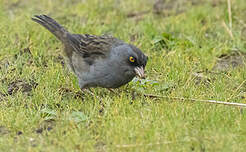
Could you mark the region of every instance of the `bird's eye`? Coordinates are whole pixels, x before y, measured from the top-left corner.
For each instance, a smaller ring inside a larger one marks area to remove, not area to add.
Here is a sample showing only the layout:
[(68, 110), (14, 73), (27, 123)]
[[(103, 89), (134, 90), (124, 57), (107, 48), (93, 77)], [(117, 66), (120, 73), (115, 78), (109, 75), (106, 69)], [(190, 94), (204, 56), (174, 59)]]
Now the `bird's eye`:
[(134, 63), (135, 62), (135, 58), (131, 56), (130, 55), (129, 60), (130, 62)]

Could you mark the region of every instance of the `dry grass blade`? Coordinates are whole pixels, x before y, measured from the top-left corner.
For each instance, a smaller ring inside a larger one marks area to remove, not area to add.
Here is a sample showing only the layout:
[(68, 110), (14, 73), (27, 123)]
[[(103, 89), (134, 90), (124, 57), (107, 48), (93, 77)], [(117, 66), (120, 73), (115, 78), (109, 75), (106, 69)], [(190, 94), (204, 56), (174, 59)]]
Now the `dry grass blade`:
[(232, 21), (231, 8), (231, 0), (227, 0), (228, 7), (228, 11), (229, 23), (229, 27), (231, 31), (232, 29)]
[[(168, 141), (170, 142), (162, 142), (152, 143), (142, 144), (144, 143), (138, 144), (130, 144), (116, 145), (117, 148), (132, 148), (144, 146), (155, 146), (159, 145), (172, 144), (176, 143), (177, 142), (172, 142)], [(181, 142), (185, 142), (187, 141), (183, 141)]]
[(222, 25), (226, 30), (232, 39), (234, 39), (234, 37), (231, 30), (230, 30), (224, 21), (223, 20)]
[(235, 94), (241, 87), (242, 89), (242, 87), (246, 81), (245, 79), (233, 92), (233, 93), (229, 98), (227, 101), (229, 101)]
[(246, 108), (246, 104), (242, 103), (230, 102), (220, 101), (214, 100), (210, 100), (196, 99), (192, 98), (176, 97), (161, 96), (149, 94), (144, 94), (145, 97), (154, 98), (164, 98), (172, 100), (181, 101), (187, 101), (198, 102), (202, 102), (214, 104), (221, 104), (230, 106), (234, 106), (244, 108)]

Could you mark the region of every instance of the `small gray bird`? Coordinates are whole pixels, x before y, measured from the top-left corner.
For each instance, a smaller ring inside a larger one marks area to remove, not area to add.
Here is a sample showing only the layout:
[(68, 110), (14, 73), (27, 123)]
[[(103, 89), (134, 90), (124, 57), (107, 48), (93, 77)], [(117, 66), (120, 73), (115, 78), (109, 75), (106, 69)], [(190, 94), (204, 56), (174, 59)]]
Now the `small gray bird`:
[(71, 34), (63, 27), (54, 20), (46, 15), (37, 15), (31, 19), (38, 23), (47, 29), (59, 39), (64, 45), (64, 51), (67, 62), (71, 70), (74, 72), (78, 79), (80, 88), (83, 89), (92, 87), (113, 88), (117, 88), (130, 82), (135, 76), (144, 77), (144, 71), (147, 61), (147, 56), (143, 54), (141, 50), (134, 46), (135, 45), (128, 44), (114, 37), (110, 36), (97, 36), (86, 34), (82, 35), (78, 34)]

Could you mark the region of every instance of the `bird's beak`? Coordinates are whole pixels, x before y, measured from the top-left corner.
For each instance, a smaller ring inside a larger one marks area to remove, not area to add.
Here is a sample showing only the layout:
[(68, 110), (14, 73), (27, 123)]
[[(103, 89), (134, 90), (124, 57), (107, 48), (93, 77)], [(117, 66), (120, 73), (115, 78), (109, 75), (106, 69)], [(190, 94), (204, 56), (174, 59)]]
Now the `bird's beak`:
[(145, 78), (144, 71), (144, 69), (142, 65), (141, 67), (137, 67), (134, 69), (137, 76), (139, 76), (141, 78)]

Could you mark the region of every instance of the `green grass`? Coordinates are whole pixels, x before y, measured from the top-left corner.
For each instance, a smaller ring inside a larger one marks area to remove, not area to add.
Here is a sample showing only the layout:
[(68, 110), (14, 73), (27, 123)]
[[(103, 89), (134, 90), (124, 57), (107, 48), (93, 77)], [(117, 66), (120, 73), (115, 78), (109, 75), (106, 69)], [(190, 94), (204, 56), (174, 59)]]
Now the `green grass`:
[[(246, 123), (245, 110), (241, 108), (197, 102), (181, 102), (177, 100), (156, 99), (144, 97), (143, 94), (152, 94), (173, 97), (186, 97), (198, 99), (210, 99), (223, 101), (245, 103), (246, 91), (245, 86), (246, 70), (244, 66), (224, 71), (211, 72), (219, 56), (223, 54), (230, 54), (234, 49), (246, 53), (246, 38), (245, 34), (246, 24), (245, 12), (246, 4), (244, 0), (236, 0), (232, 2), (232, 31), (234, 38), (231, 38), (222, 23), (229, 25), (227, 5), (226, 1), (218, 0), (188, 1), (167, 1), (171, 7), (167, 7), (162, 16), (152, 12), (154, 1), (146, 0), (103, 0), (54, 0), (50, 1), (6, 0), (0, 0), (0, 53), (0, 151), (114, 151), (242, 151), (246, 150)], [(54, 18), (73, 33), (111, 34), (142, 49), (150, 57), (146, 69), (148, 81), (134, 81), (127, 85), (115, 90), (116, 94), (112, 93), (105, 89), (97, 88), (92, 90), (101, 100), (89, 94), (84, 95), (84, 100), (76, 96), (80, 90), (75, 76), (61, 65), (62, 45), (53, 35), (30, 19), (34, 14), (47, 14)], [(210, 80), (200, 80), (194, 76), (195, 72), (200, 72)], [(136, 13), (135, 17), (127, 17), (131, 13)], [(137, 13), (147, 11), (149, 12), (142, 15)]]

